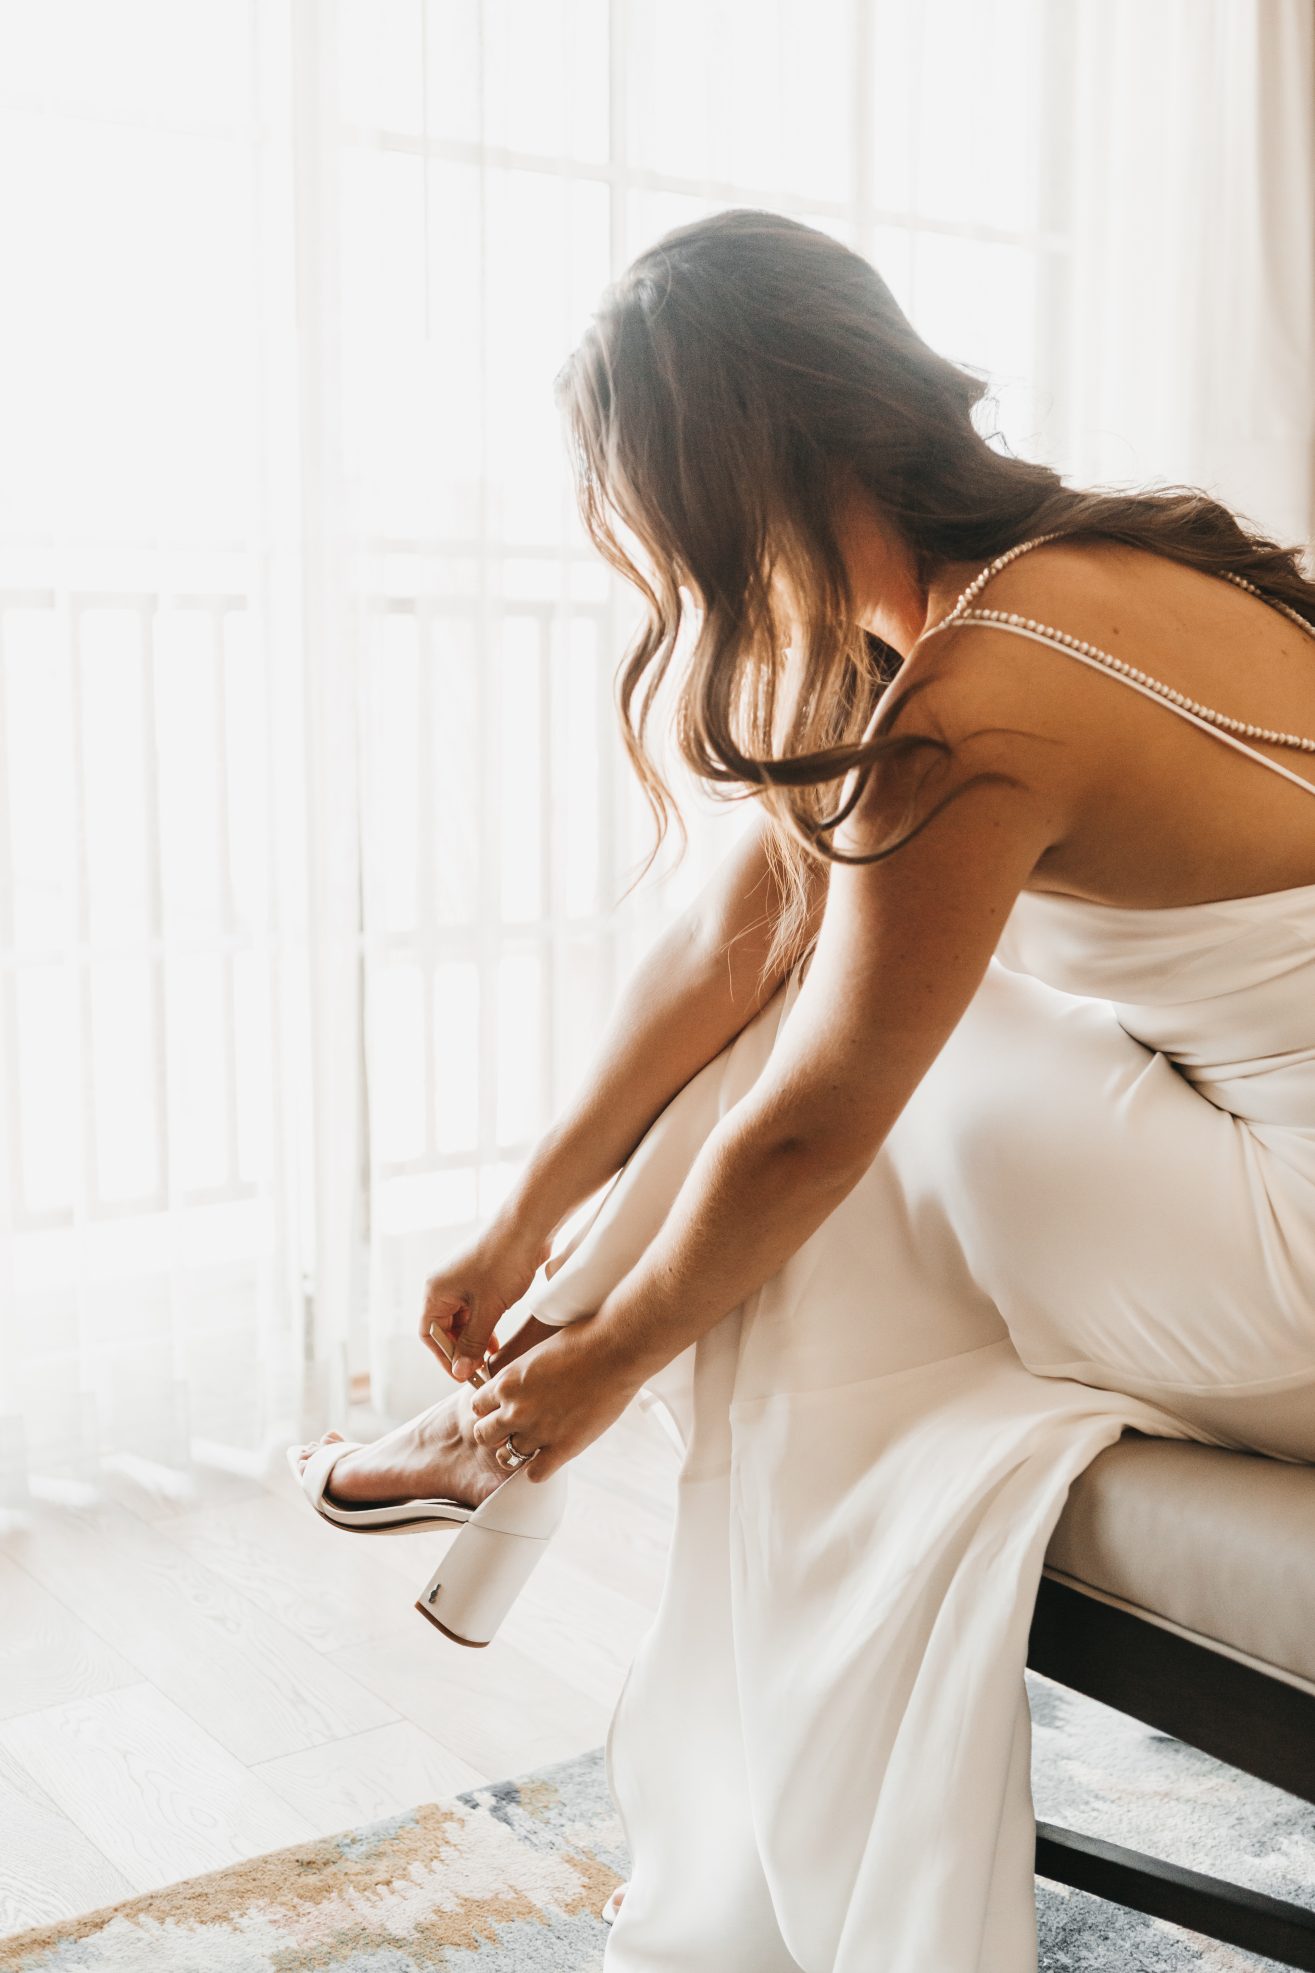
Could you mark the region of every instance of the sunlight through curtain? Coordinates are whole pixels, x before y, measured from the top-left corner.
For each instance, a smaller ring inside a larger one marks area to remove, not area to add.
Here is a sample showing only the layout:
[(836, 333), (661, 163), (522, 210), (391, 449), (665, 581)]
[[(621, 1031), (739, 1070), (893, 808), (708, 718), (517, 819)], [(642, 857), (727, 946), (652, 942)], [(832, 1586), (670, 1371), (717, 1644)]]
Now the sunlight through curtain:
[(627, 971), (749, 818), (676, 782), (691, 820), (691, 850), (618, 905), (650, 844), (648, 813), (622, 755), (610, 695), (636, 607), (580, 534), (550, 384), (607, 280), (664, 229), (726, 205), (772, 206), (830, 230), (873, 260), (925, 337), (992, 381), (986, 429), (1080, 483), (1191, 480), (1293, 541), (1312, 530), (1312, 13), (1293, 0), (449, 0), (0, 1), (0, 261), (8, 278), (0, 421), (0, 1506), (92, 1489), (115, 1466), (179, 1485), (194, 1461), (257, 1471), (278, 1444), (368, 1396), (377, 1416), (403, 1414), (451, 1388), (414, 1339), (425, 1276), (490, 1213), (580, 1075)]

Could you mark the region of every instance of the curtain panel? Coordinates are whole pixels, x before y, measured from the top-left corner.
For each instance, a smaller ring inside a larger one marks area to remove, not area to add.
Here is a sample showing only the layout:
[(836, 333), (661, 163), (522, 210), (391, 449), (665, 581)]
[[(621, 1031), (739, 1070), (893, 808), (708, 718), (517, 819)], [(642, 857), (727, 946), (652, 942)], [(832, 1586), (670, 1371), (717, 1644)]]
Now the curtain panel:
[(691, 840), (626, 897), (652, 833), (617, 737), (611, 685), (636, 606), (580, 533), (550, 383), (606, 282), (662, 230), (731, 203), (775, 207), (830, 230), (872, 258), (928, 341), (991, 379), (991, 437), (1083, 484), (1199, 483), (1288, 541), (1312, 536), (1315, 405), (1315, 34), (1308, 0), (438, 0), (49, 0), (0, 7), (0, 261), (8, 276), (0, 418), (0, 1507), (88, 1494), (116, 1470), (179, 1488), (196, 1461), (258, 1472), (280, 1443), (336, 1420), (404, 1415), (451, 1388), (414, 1338), (426, 1276), (485, 1220), (587, 1065), (620, 984), (661, 923), (696, 891), (750, 813), (674, 779)]

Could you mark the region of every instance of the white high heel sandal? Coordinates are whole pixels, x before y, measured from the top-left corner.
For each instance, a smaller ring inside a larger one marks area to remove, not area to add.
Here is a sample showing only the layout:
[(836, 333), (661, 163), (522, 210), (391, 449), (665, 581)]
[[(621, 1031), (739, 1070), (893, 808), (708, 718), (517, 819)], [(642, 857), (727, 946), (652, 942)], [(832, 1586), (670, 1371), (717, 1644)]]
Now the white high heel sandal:
[(490, 1642), (548, 1545), (564, 1514), (567, 1491), (567, 1469), (561, 1468), (544, 1481), (530, 1484), (528, 1470), (517, 1470), (475, 1510), (422, 1591), (415, 1608), (452, 1641), (469, 1645), (484, 1645)]
[[(319, 1447), (298, 1469), (298, 1448), (288, 1448), (288, 1464), (314, 1511), (334, 1527), (361, 1534), (398, 1534), (446, 1524), (462, 1528), (418, 1598), (415, 1609), (452, 1641), (471, 1646), (488, 1645), (539, 1561), (564, 1514), (568, 1489), (566, 1467), (530, 1485), (531, 1454), (477, 1508), (448, 1497), (424, 1498), (389, 1504), (342, 1505), (326, 1498), (333, 1468), (346, 1452), (357, 1449), (360, 1442), (338, 1441)], [(471, 1381), (486, 1381), (478, 1370)]]

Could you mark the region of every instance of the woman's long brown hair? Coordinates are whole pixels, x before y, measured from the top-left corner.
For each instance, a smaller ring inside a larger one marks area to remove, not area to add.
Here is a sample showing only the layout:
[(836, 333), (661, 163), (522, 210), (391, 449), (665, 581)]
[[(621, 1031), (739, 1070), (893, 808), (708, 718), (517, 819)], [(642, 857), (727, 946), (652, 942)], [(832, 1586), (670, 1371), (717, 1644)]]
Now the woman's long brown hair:
[[(1135, 545), (1207, 572), (1235, 571), (1315, 625), (1315, 584), (1302, 571), (1298, 552), (1257, 534), (1200, 489), (1080, 491), (1048, 467), (996, 449), (972, 422), (989, 382), (939, 355), (914, 330), (873, 265), (829, 235), (776, 212), (732, 208), (667, 233), (612, 283), (555, 384), (570, 443), (581, 519), (600, 552), (642, 592), (645, 616), (616, 676), (622, 738), (657, 824), (650, 868), (674, 811), (688, 843), (680, 811), (645, 747), (646, 724), (689, 615), (696, 621), (673, 719), (678, 756), (727, 799), (759, 798), (772, 818), (767, 840), (783, 900), (763, 973), (780, 973), (805, 951), (809, 864), (868, 863), (894, 853), (972, 782), (961, 784), (914, 827), (868, 855), (846, 853), (827, 840), (856, 803), (869, 770), (921, 749), (952, 750), (928, 734), (864, 733), (902, 658), (858, 625), (836, 527), (836, 488), (853, 475), (909, 548), (919, 583), (944, 562), (987, 561), (1036, 534), (1095, 536)], [(831, 808), (825, 790), (857, 766), (852, 794)]]

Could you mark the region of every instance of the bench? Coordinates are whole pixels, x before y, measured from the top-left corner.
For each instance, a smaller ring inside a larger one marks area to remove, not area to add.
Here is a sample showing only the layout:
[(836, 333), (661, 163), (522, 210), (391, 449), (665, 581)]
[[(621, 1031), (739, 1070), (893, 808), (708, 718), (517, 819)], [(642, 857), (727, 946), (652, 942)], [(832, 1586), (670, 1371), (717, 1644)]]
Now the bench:
[[(1047, 1553), (1030, 1636), (1028, 1664), (1035, 1671), (1315, 1804), (1315, 1467), (1130, 1432), (1098, 1456), (1074, 1484)], [(1037, 1874), (1291, 1966), (1315, 1972), (1315, 1912), (1064, 1828), (1038, 1823)]]

